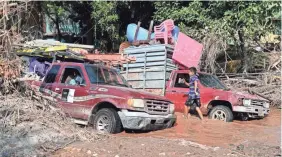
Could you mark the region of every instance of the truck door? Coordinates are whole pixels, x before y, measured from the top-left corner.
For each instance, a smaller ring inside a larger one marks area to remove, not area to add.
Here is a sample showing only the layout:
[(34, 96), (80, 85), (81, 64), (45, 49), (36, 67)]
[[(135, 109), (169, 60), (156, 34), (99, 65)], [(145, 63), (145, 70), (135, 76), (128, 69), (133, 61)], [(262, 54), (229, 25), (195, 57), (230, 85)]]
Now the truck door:
[(184, 104), (186, 101), (188, 97), (187, 93), (189, 92), (189, 87), (185, 84), (183, 83), (182, 79), (185, 79), (187, 83), (188, 81), (189, 83), (189, 76), (188, 72), (175, 72), (173, 77), (171, 78), (171, 82), (168, 86), (166, 90), (165, 97), (167, 98), (175, 104), (175, 110), (178, 112), (183, 112), (184, 108)]
[(59, 77), (58, 73), (60, 69), (61, 66), (59, 65), (53, 65), (49, 71), (48, 72), (44, 80), (41, 85), (40, 84), (39, 90), (42, 94), (51, 98), (54, 98), (53, 92), (53, 88), (54, 88), (56, 82), (55, 81), (57, 77)]
[[(88, 109), (91, 102), (89, 98), (88, 88), (87, 83), (83, 80), (87, 80), (85, 79), (86, 73), (78, 66), (65, 66), (63, 69), (62, 73), (59, 80), (58, 79), (58, 84), (54, 90), (55, 92), (60, 94), (59, 102), (61, 106), (67, 114), (69, 114), (71, 117), (81, 119), (85, 119), (86, 116), (87, 118), (87, 107)], [(85, 82), (82, 84), (80, 83)]]

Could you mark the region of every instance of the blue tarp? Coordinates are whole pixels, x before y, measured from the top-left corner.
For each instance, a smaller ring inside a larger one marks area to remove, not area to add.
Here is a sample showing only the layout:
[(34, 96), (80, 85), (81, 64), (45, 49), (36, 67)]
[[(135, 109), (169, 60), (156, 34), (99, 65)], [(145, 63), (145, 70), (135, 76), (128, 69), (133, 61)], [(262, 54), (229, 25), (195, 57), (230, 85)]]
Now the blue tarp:
[(38, 57), (30, 57), (29, 64), (29, 72), (33, 72), (35, 73), (42, 78), (43, 77), (46, 75), (47, 71), (51, 64), (52, 63), (50, 63), (46, 61), (40, 61), (39, 62)]

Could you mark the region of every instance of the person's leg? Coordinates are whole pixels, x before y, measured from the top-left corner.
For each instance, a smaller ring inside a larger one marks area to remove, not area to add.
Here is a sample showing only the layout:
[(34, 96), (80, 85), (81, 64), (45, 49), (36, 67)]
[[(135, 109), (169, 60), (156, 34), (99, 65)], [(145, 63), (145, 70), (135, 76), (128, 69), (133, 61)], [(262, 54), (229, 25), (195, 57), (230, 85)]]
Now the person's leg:
[(190, 117), (190, 112), (189, 114), (190, 108), (190, 106), (184, 105), (184, 113), (183, 113), (185, 118)]
[(190, 117), (191, 116), (189, 112), (190, 112), (190, 106), (187, 106), (187, 114), (186, 114), (189, 119)]
[(189, 113), (190, 109), (189, 101), (190, 103), (189, 99), (185, 102), (184, 109), (184, 117), (187, 118), (187, 116), (191, 116), (190, 115)]
[(203, 115), (199, 107), (196, 107), (196, 110), (201, 119), (202, 121), (203, 119)]
[(196, 110), (201, 119), (202, 121), (203, 119), (203, 115), (200, 109), (201, 104), (200, 103), (200, 99), (196, 99), (195, 101), (196, 105)]
[(188, 108), (185, 103), (184, 108), (184, 113), (183, 114), (185, 118), (187, 117), (188, 109)]

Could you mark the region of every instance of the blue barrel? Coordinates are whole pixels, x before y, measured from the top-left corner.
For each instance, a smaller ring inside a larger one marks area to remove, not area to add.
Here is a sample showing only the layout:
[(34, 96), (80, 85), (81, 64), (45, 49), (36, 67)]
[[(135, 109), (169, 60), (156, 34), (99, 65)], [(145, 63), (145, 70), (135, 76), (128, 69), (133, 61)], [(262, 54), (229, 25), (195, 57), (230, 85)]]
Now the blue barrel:
[[(128, 41), (132, 43), (134, 39), (136, 30), (137, 29), (137, 25), (135, 24), (129, 24), (127, 27), (126, 38), (127, 36)], [(147, 40), (148, 35), (149, 31), (141, 27), (139, 27), (139, 29), (137, 37), (136, 41), (137, 40)], [(154, 39), (154, 33), (151, 34), (151, 39)]]

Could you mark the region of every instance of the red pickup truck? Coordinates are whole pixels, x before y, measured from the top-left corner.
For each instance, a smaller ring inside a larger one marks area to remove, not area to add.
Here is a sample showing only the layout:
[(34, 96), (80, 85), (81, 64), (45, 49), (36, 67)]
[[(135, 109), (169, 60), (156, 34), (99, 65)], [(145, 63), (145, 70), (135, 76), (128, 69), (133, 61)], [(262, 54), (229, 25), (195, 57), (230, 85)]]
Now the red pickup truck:
[[(207, 115), (212, 119), (216, 119), (228, 122), (231, 122), (235, 116), (240, 116), (243, 120), (247, 120), (249, 118), (261, 118), (269, 114), (269, 101), (258, 96), (232, 90), (226, 88), (224, 84), (215, 76), (210, 74), (204, 73), (199, 73), (199, 87), (201, 95), (201, 110), (203, 114)], [(189, 83), (189, 77), (188, 70), (174, 70), (171, 74), (165, 88), (165, 97), (172, 101), (175, 105), (175, 110), (183, 112), (184, 104), (187, 98), (187, 94), (190, 88), (181, 81), (184, 79)]]
[[(187, 94), (190, 88), (182, 82), (184, 78), (188, 83), (189, 81), (188, 67), (197, 66), (199, 62), (201, 54), (201, 48), (202, 46), (192, 41), (187, 37), (183, 39), (180, 34), (177, 45), (175, 46), (159, 44), (134, 47), (129, 47), (124, 50), (127, 57), (135, 57), (136, 61), (133, 63), (129, 63), (123, 64), (124, 71), (120, 72), (123, 74), (127, 81), (133, 88), (145, 90), (164, 96), (175, 104), (176, 111), (183, 112), (184, 105), (187, 98), (186, 92)], [(269, 101), (258, 96), (227, 89), (220, 81), (217, 77), (210, 74), (199, 72), (199, 78), (200, 82), (199, 85), (201, 97), (201, 109), (204, 114), (209, 116), (212, 119), (217, 119), (228, 122), (232, 121), (235, 116), (240, 116), (243, 120), (247, 120), (249, 118), (261, 118), (269, 114)]]
[(113, 69), (91, 64), (67, 62), (62, 63), (53, 63), (43, 81), (33, 81), (29, 82), (32, 88), (47, 98), (51, 99), (66, 112), (69, 116), (73, 118), (76, 123), (87, 125), (92, 124), (94, 128), (99, 131), (111, 133), (117, 133), (122, 131), (122, 129), (143, 130), (152, 130), (168, 128), (173, 126), (176, 120), (176, 116), (174, 114), (174, 104), (163, 96), (159, 96), (146, 92), (140, 91), (130, 88), (124, 78)]

